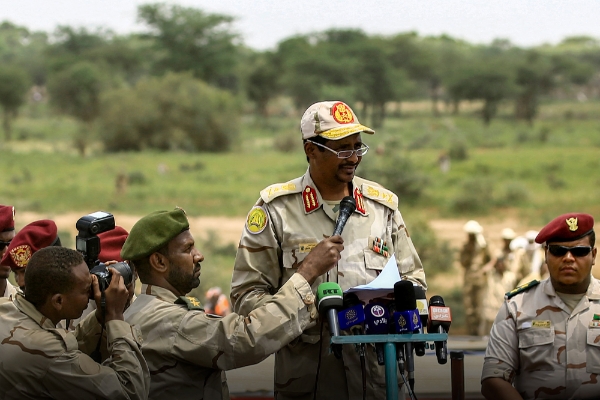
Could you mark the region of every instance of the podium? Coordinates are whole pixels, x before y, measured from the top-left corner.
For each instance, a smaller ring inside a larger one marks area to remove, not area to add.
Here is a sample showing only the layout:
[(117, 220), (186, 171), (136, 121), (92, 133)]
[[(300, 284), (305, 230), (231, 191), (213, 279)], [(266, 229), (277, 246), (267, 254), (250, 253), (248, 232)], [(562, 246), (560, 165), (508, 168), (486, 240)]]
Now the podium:
[(417, 334), (399, 334), (377, 335), (359, 335), (337, 336), (331, 338), (331, 344), (384, 343), (386, 391), (386, 400), (398, 400), (398, 395), (397, 362), (396, 357), (396, 343), (417, 342), (429, 342), (448, 341), (448, 333), (439, 333)]

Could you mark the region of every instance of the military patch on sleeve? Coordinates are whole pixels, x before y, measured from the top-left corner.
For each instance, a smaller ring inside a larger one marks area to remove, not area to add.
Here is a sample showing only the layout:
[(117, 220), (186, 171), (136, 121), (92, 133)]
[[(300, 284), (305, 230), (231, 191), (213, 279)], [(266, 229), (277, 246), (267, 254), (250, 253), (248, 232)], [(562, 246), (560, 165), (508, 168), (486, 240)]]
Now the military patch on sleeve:
[(188, 310), (204, 310), (201, 303), (200, 302), (197, 298), (189, 296), (180, 296), (175, 302), (175, 304), (182, 304), (187, 306)]
[(510, 291), (505, 294), (506, 298), (509, 299), (520, 293), (528, 290), (533, 287), (537, 286), (540, 282), (537, 280), (533, 280), (516, 288)]
[(246, 228), (250, 234), (258, 234), (262, 232), (267, 225), (268, 220), (264, 208), (259, 206), (254, 206), (247, 215)]

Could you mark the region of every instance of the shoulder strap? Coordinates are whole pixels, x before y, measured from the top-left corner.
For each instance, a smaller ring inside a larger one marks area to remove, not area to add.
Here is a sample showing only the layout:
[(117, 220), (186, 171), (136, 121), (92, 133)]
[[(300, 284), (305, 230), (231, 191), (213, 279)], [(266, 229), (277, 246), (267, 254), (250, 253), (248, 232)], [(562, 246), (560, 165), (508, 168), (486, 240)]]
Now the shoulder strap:
[(289, 181), (285, 183), (280, 183), (271, 185), (264, 189), (260, 192), (260, 196), (265, 203), (269, 203), (274, 199), (281, 196), (296, 193), (300, 193), (302, 190), (301, 184), (302, 180), (302, 176), (293, 180)]
[(200, 302), (197, 298), (189, 296), (180, 296), (175, 302), (175, 304), (179, 304), (186, 305), (189, 311), (190, 310), (204, 310), (201, 303)]
[(537, 286), (537, 285), (541, 282), (537, 280), (533, 280), (525, 284), (521, 285), (510, 291), (505, 294), (506, 298), (509, 299), (520, 293), (524, 292), (528, 290), (533, 287)]

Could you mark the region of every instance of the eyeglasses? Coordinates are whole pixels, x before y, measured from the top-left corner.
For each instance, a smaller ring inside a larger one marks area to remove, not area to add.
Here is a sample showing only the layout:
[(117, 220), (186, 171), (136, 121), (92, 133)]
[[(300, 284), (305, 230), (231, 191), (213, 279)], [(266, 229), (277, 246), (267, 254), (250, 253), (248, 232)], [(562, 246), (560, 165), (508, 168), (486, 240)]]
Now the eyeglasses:
[(343, 159), (350, 158), (355, 152), (357, 156), (362, 157), (368, 152), (369, 148), (367, 145), (363, 144), (360, 148), (352, 150), (348, 150), (336, 151), (326, 146), (310, 140), (306, 140), (309, 142), (326, 149), (330, 151), (335, 154), (338, 158)]
[(592, 248), (591, 246), (580, 246), (570, 247), (558, 245), (548, 245), (547, 248), (550, 253), (554, 256), (559, 257), (565, 256), (569, 252), (575, 257), (585, 257), (591, 252)]
[(9, 240), (8, 242), (0, 241), (0, 251), (4, 250), (5, 248), (9, 246), (11, 242)]

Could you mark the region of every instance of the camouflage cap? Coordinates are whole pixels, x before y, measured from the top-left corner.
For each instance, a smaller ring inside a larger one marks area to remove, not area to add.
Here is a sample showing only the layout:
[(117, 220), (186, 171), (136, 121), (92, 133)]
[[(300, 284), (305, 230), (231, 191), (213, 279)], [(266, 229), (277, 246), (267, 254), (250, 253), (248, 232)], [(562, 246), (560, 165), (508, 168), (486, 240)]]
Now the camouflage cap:
[(338, 140), (357, 133), (364, 132), (370, 134), (374, 134), (374, 130), (361, 124), (352, 109), (346, 104), (340, 101), (325, 101), (311, 105), (305, 112), (301, 120), (301, 130), (303, 139), (309, 139), (313, 137), (320, 136), (330, 140)]
[(550, 222), (540, 231), (534, 241), (540, 244), (546, 242), (565, 242), (577, 240), (589, 234), (593, 231), (594, 221), (593, 217), (589, 214), (577, 213), (571, 213), (558, 216)]
[(171, 211), (156, 211), (140, 219), (132, 228), (124, 244), (120, 254), (122, 259), (127, 260), (138, 260), (147, 256), (158, 250), (182, 232), (189, 229), (189, 224), (185, 211), (179, 207)]

